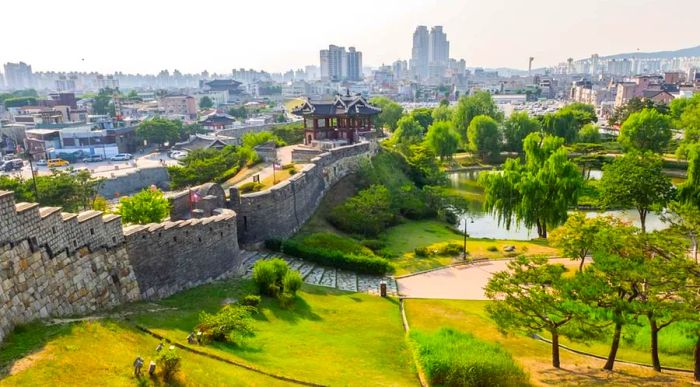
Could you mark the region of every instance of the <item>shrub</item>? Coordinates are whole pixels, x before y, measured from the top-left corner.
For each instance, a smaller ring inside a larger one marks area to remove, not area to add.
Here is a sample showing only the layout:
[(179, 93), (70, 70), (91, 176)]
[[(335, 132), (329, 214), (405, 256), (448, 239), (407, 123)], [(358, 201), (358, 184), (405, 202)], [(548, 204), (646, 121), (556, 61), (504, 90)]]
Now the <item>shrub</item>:
[(345, 253), (372, 256), (373, 252), (354, 239), (336, 234), (327, 232), (319, 232), (306, 235), (299, 239), (301, 243), (307, 246), (339, 251)]
[(410, 336), (417, 356), (432, 385), (455, 386), (517, 386), (528, 385), (528, 376), (515, 362), (509, 353), (504, 350), (500, 345), (484, 342), (469, 334), (460, 332), (449, 328), (443, 328), (433, 333), (428, 333), (412, 330)]
[(332, 210), (328, 219), (333, 225), (346, 232), (355, 233), (369, 236), (373, 236), (378, 234), (395, 221), (397, 212), (392, 206), (392, 202), (390, 192), (385, 186), (379, 185), (373, 185), (368, 188), (357, 193), (358, 194)]
[(217, 314), (210, 314), (205, 312), (201, 312), (199, 318), (199, 323), (196, 329), (202, 332), (203, 338), (207, 341), (212, 341), (227, 342), (238, 345), (247, 337), (254, 335), (251, 314), (255, 309), (251, 306), (230, 304), (225, 306)]
[(417, 257), (427, 257), (431, 255), (431, 251), (427, 248), (429, 247), (419, 247), (414, 249), (414, 252)]
[(259, 305), (261, 301), (261, 297), (258, 295), (246, 295), (241, 299), (240, 304), (245, 306), (249, 306), (257, 308)]
[(277, 297), (283, 290), (282, 280), (289, 269), (287, 263), (278, 257), (273, 259), (257, 261), (253, 268), (253, 280), (257, 285), (261, 294)]
[(498, 252), (498, 248), (495, 246), (488, 246), (486, 250), (490, 252)]
[(106, 212), (108, 211), (109, 207), (109, 203), (106, 198), (100, 195), (96, 195), (92, 202), (92, 209), (97, 211)]
[(160, 352), (158, 356), (156, 361), (158, 364), (162, 374), (164, 381), (168, 382), (172, 380), (175, 375), (178, 371), (181, 365), (181, 358), (175, 349), (168, 349)]
[(247, 182), (249, 183), (245, 183), (238, 187), (239, 192), (242, 194), (254, 192), (258, 192), (264, 188), (264, 184), (257, 182)]
[(293, 163), (290, 163), (282, 165), (282, 169), (284, 170), (291, 169), (295, 169), (295, 164)]
[(463, 245), (462, 245), (455, 243), (448, 243), (440, 248), (439, 250), (439, 254), (444, 255), (449, 255), (451, 256), (461, 254), (463, 251)]
[(289, 175), (292, 176), (296, 174), (297, 172), (297, 170), (295, 169), (290, 169), (289, 171)]
[(160, 190), (156, 189), (145, 189), (130, 197), (121, 197), (118, 211), (121, 216), (122, 223), (131, 223), (140, 224), (157, 223), (162, 221), (169, 215), (170, 209), (170, 203)]
[(283, 243), (283, 249), (285, 253), (323, 265), (356, 272), (368, 274), (383, 275), (394, 270), (388, 260), (378, 257), (347, 253), (341, 251), (307, 245), (291, 238)]
[(279, 252), (281, 251), (283, 240), (278, 238), (273, 238), (265, 240), (264, 244), (266, 248), (272, 251)]
[(297, 291), (301, 288), (303, 281), (301, 274), (297, 271), (287, 271), (282, 280), (284, 292), (291, 295), (295, 295)]
[(361, 244), (374, 252), (380, 251), (386, 247), (386, 243), (384, 241), (376, 239), (367, 239), (362, 241), (361, 240)]

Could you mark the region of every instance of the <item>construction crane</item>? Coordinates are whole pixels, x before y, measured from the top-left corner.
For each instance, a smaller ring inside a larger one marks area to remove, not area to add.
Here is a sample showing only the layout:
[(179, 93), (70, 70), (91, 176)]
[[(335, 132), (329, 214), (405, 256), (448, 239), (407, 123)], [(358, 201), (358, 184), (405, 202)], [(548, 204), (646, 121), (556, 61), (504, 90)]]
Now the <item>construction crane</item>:
[(529, 75), (531, 75), (532, 65), (532, 63), (534, 59), (534, 57), (529, 57), (528, 74)]

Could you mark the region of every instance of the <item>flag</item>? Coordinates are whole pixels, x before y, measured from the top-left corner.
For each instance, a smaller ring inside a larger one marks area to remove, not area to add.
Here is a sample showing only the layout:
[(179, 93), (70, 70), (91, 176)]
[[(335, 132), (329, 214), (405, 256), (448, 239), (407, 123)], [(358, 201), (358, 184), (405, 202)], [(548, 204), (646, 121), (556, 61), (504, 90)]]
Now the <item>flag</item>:
[(281, 164), (277, 163), (278, 162), (273, 162), (272, 167), (273, 165), (273, 169), (280, 170), (281, 168)]
[(200, 199), (200, 197), (197, 192), (190, 191), (190, 199), (191, 203), (197, 203)]

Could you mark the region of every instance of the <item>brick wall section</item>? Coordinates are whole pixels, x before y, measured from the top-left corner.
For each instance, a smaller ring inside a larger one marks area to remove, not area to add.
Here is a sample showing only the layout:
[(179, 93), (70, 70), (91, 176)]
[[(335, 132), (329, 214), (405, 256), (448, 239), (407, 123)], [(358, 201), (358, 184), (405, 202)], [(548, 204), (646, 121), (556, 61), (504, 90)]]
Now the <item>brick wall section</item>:
[(234, 187), (230, 191), (230, 207), (236, 211), (238, 222), (238, 235), (240, 244), (256, 243), (272, 237), (285, 238), (295, 233), (317, 208), (322, 198), (331, 186), (347, 175), (358, 169), (362, 160), (370, 158), (376, 151), (377, 144), (372, 141), (353, 145), (335, 148), (312, 159), (310, 164), (306, 165), (303, 170), (286, 181), (264, 191), (240, 195)]
[(79, 214), (62, 213), (59, 207), (40, 207), (34, 203), (15, 203), (13, 192), (0, 191), (0, 341), (17, 325), (39, 318), (91, 313), (133, 300), (164, 297), (181, 290), (236, 273), (241, 263), (237, 240), (236, 215), (233, 211), (221, 208), (211, 211), (213, 216), (191, 220), (122, 228), (120, 217), (95, 211), (86, 211)]

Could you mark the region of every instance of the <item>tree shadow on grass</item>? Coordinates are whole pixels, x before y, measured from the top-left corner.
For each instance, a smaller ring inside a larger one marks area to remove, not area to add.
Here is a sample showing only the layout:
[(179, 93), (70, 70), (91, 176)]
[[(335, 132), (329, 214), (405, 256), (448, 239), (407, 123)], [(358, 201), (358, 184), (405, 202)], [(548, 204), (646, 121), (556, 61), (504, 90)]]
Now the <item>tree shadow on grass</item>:
[(322, 320), (321, 316), (312, 311), (311, 306), (302, 298), (296, 295), (292, 303), (288, 308), (284, 308), (277, 304), (268, 305), (267, 309), (278, 319), (287, 322), (291, 324), (295, 324), (302, 320), (320, 321)]
[(17, 326), (11, 334), (5, 338), (4, 342), (0, 346), (0, 379), (8, 376), (13, 367), (19, 361), (33, 354), (40, 352), (48, 342), (56, 338), (70, 334), (74, 324), (47, 325), (41, 322), (34, 322), (29, 324)]
[[(680, 382), (679, 375), (668, 373), (656, 373), (648, 375), (641, 375), (633, 373), (626, 369), (617, 369), (613, 371), (607, 371), (597, 367), (581, 367), (573, 369), (564, 368), (558, 369), (550, 368), (539, 371), (540, 380), (543, 384), (550, 385), (603, 385), (608, 384), (633, 386), (648, 385), (656, 385), (661, 386), (676, 385)], [(688, 375), (688, 381), (692, 380), (692, 376)]]

